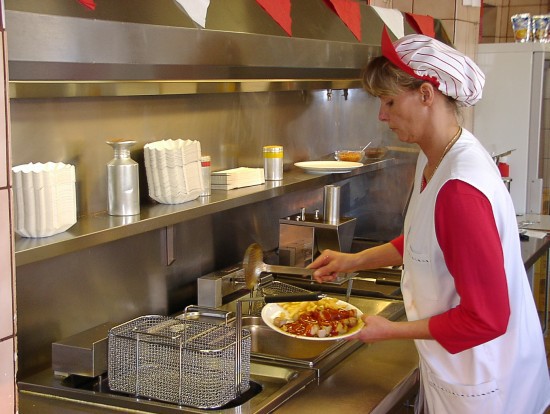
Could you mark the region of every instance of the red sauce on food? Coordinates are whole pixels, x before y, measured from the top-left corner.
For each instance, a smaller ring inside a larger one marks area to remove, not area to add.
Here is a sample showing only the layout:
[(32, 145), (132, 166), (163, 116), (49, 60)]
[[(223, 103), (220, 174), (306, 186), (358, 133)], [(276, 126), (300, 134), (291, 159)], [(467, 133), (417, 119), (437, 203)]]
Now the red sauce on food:
[(325, 309), (321, 311), (310, 311), (302, 313), (296, 321), (287, 323), (282, 327), (286, 332), (297, 335), (310, 337), (315, 336), (311, 332), (315, 324), (322, 328), (326, 327), (330, 327), (330, 333), (326, 336), (336, 336), (342, 333), (338, 330), (338, 326), (340, 323), (340, 330), (344, 326), (348, 326), (345, 320), (356, 317), (356, 311), (353, 309), (349, 310), (343, 309)]

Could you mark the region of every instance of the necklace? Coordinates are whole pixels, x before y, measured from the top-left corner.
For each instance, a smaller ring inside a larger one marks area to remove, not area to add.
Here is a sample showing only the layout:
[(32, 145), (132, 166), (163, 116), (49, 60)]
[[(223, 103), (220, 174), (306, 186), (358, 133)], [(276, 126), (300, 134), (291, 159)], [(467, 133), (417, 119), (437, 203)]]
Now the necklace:
[(425, 180), (426, 184), (429, 182), (437, 170), (446, 155), (459, 138), (461, 134), (462, 130), (462, 129), (459, 125), (459, 128), (457, 132), (449, 142), (445, 148), (439, 160), (429, 176), (430, 177), (425, 176)]

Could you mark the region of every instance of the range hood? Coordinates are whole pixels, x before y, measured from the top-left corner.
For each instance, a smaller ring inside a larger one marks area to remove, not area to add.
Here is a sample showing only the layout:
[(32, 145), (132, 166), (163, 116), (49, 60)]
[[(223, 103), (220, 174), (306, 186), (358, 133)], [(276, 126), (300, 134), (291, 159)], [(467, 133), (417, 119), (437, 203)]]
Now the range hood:
[[(211, 0), (205, 29), (198, 26), (171, 0), (96, 0), (96, 11), (88, 11), (75, 0), (64, 2), (52, 0), (6, 0), (6, 25), (8, 44), (10, 98), (38, 98), (92, 96), (118, 96), (240, 92), (318, 89), (343, 89), (360, 87), (360, 75), (369, 58), (380, 52), (379, 41), (383, 23), (371, 7), (361, 3), (362, 42), (358, 41), (340, 19), (320, 0), (295, 0), (292, 4), (293, 37), (289, 37), (254, 0)], [(412, 33), (412, 28), (405, 26), (405, 33)]]

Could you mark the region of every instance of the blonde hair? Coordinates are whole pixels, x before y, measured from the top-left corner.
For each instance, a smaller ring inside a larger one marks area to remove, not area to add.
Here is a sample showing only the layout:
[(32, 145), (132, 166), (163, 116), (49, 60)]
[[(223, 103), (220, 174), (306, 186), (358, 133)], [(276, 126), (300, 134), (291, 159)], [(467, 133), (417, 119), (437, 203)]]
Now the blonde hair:
[[(426, 81), (414, 77), (403, 71), (393, 64), (385, 56), (378, 56), (371, 60), (364, 71), (362, 76), (363, 86), (366, 92), (375, 97), (388, 96), (395, 96), (402, 92), (419, 89), (422, 84), (426, 83)], [(457, 101), (453, 97), (446, 96), (448, 102), (453, 108), (455, 113), (459, 113)]]
[(376, 97), (385, 96), (394, 96), (404, 91), (418, 89), (425, 81), (417, 79), (398, 68), (394, 65), (386, 58), (382, 56), (378, 56), (370, 61), (363, 73), (363, 87), (368, 93)]

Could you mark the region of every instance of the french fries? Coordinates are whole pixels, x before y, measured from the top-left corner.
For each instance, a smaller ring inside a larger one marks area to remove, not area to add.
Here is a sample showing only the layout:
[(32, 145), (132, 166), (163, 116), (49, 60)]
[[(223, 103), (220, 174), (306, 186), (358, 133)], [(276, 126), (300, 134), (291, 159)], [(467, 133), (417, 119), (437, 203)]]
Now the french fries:
[(321, 311), (327, 309), (332, 309), (336, 310), (342, 307), (337, 305), (338, 299), (327, 297), (321, 299), (317, 301), (295, 302), (286, 302), (278, 304), (285, 310), (285, 314), (280, 316), (293, 321), (297, 320), (299, 316), (306, 312), (317, 311)]

